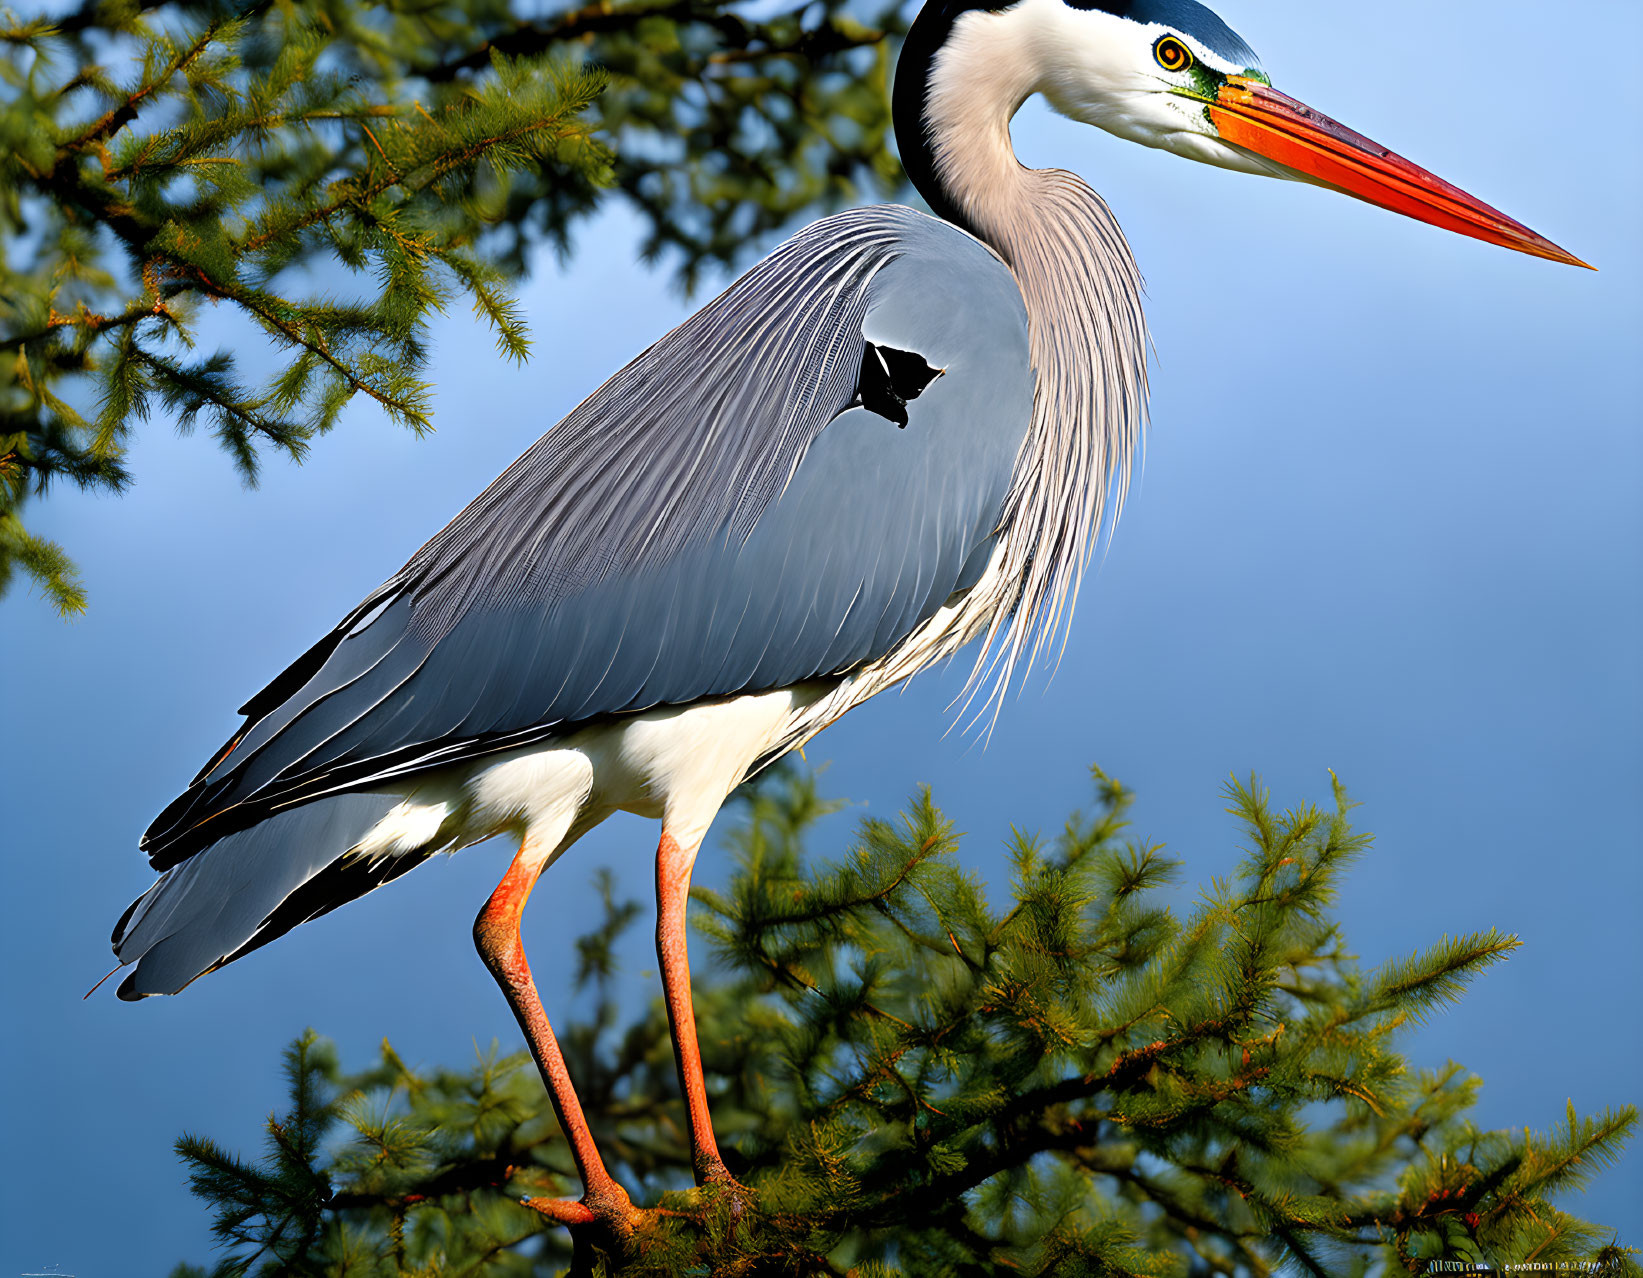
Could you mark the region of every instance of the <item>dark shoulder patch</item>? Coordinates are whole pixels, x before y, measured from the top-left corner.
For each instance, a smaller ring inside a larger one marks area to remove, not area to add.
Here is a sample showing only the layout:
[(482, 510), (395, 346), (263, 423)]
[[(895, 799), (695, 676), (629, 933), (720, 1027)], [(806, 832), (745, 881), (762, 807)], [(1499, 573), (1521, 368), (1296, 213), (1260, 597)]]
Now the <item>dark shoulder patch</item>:
[(906, 404), (920, 395), (945, 370), (932, 368), (921, 355), (866, 341), (855, 395), (846, 407), (864, 407), (903, 428), (908, 424)]

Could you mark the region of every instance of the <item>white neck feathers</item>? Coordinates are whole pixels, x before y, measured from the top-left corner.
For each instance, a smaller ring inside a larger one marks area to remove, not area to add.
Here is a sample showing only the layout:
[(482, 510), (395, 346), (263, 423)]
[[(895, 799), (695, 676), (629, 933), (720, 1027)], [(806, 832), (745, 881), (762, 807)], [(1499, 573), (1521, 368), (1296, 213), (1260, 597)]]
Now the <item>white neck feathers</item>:
[(1014, 156), (1009, 129), (1011, 119), (1038, 85), (1029, 24), (999, 14), (975, 11), (960, 18), (931, 65), (924, 123), (936, 172), (955, 204), (992, 238), (992, 232), (1026, 193), (1021, 189), (1029, 173)]
[(956, 209), (1007, 262), (1021, 289), (1029, 321), (1029, 347), (1036, 383), (1033, 417), (1004, 515), (1011, 578), (1020, 582), (1013, 609), (1000, 610), (988, 640), (1001, 636), (999, 690), (1019, 656), (1036, 657), (1069, 615), (1092, 543), (1121, 507), (1145, 418), (1147, 337), (1140, 299), (1142, 281), (1126, 241), (1105, 202), (1075, 175), (1057, 170), (1031, 170), (1018, 163), (1010, 143), (1009, 121), (1026, 99), (1041, 88), (1039, 68), (1055, 64), (1055, 53), (1042, 45), (1054, 36), (1054, 18), (1045, 12), (1061, 0), (1025, 0), (1006, 12), (967, 12), (956, 23), (931, 67), (924, 123), (938, 177)]

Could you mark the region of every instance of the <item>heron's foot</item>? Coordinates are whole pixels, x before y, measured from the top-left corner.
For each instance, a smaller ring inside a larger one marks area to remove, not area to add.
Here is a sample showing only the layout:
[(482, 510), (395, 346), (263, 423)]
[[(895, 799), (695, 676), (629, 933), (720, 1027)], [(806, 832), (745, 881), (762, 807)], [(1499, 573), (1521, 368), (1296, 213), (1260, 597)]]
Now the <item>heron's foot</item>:
[(633, 1205), (627, 1192), (613, 1181), (588, 1188), (580, 1200), (525, 1197), (520, 1202), (549, 1220), (566, 1227), (576, 1234), (594, 1236), (602, 1243), (624, 1250), (645, 1223), (649, 1213)]

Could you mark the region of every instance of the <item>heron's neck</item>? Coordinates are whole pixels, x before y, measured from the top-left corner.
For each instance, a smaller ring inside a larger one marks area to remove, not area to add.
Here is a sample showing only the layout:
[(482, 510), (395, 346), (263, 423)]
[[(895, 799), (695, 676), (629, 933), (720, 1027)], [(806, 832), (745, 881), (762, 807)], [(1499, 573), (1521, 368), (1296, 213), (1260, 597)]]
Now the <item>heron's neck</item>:
[(1033, 417), (1005, 514), (1023, 582), (1016, 612), (1026, 620), (1004, 638), (1012, 660), (1030, 636), (1034, 650), (1057, 626), (1074, 595), (1092, 540), (1121, 503), (1146, 412), (1146, 338), (1140, 276), (1123, 235), (1105, 202), (1075, 175), (1057, 170), (1029, 170), (1016, 159), (1009, 136), (1010, 119), (1037, 87), (1039, 33), (1020, 13), (961, 12), (954, 18), (940, 5), (927, 3), (909, 34), (898, 71), (894, 106), (898, 139), (907, 172), (936, 212), (990, 244), (1008, 264), (1021, 290), (1029, 323), (1029, 350), (1036, 383)]

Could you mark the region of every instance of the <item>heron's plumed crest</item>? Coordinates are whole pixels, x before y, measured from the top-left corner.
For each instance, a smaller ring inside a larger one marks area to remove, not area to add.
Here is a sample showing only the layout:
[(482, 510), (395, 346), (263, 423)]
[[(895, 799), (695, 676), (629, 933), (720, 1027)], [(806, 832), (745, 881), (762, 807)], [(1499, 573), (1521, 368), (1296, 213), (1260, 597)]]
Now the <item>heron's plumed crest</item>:
[[(1168, 27), (1192, 38), (1215, 54), (1240, 67), (1252, 69), (1261, 65), (1258, 56), (1245, 40), (1211, 9), (1195, 0), (1061, 0), (1071, 8), (1100, 11), (1143, 25), (1155, 24)], [(1011, 7), (1009, 0), (930, 0), (919, 13), (927, 31), (942, 34), (965, 12), (999, 12)], [(927, 63), (928, 57), (915, 44), (913, 63)], [(907, 68), (908, 58), (906, 50), (898, 64), (898, 73)]]
[(1214, 53), (1239, 67), (1252, 68), (1259, 66), (1259, 60), (1253, 49), (1214, 12), (1195, 0), (1064, 0), (1070, 7), (1101, 10), (1143, 25), (1157, 24), (1168, 27), (1192, 38)]

